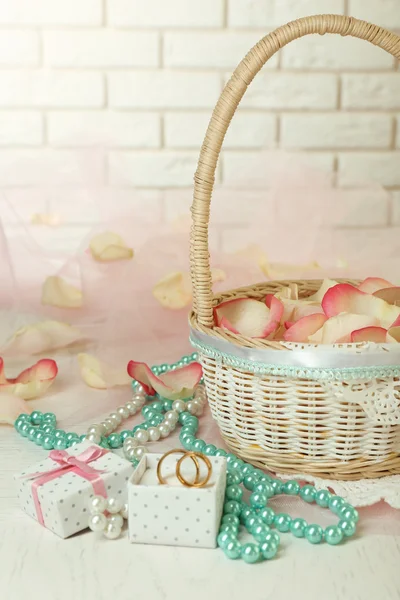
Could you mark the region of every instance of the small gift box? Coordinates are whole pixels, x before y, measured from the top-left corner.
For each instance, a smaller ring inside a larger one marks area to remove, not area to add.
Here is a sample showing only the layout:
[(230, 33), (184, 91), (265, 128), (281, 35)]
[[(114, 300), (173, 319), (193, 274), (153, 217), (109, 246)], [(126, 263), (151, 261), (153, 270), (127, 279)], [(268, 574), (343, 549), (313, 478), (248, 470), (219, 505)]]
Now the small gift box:
[[(153, 454), (144, 455), (128, 483), (129, 525), (129, 542), (136, 543), (211, 548), (215, 548), (223, 507), (226, 482), (226, 460), (222, 457), (208, 457), (212, 467), (210, 479), (204, 487), (185, 487), (176, 476), (176, 467), (181, 455), (171, 455), (162, 463), (162, 473), (165, 484), (160, 483), (157, 473), (157, 466), (163, 455)], [(193, 461), (188, 457), (181, 463), (181, 473), (186, 480), (193, 481), (195, 475)], [(202, 478), (204, 475), (204, 465), (200, 464)]]
[(46, 459), (24, 472), (16, 475), (14, 478), (18, 486), (18, 497), (22, 509), (41, 524), (62, 538), (66, 538), (88, 527), (88, 501), (93, 495), (112, 496), (120, 499), (123, 503), (127, 502), (127, 482), (132, 473), (133, 468), (131, 463), (113, 453), (90, 442), (83, 442), (63, 451), (55, 450), (51, 451)]

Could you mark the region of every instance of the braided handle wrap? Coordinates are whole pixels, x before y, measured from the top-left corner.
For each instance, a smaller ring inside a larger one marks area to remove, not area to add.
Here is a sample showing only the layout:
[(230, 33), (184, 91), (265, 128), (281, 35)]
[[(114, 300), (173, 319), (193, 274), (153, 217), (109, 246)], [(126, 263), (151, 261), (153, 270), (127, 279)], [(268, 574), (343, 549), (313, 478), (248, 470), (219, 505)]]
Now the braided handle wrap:
[(193, 289), (193, 307), (198, 323), (206, 327), (211, 327), (213, 323), (212, 298), (213, 298), (208, 241), (208, 230), (211, 198), (214, 184), (216, 167), (222, 144), (231, 120), (247, 88), (261, 68), (278, 50), (294, 40), (309, 34), (321, 34), (332, 33), (351, 36), (368, 41), (392, 54), (395, 58), (400, 58), (400, 37), (385, 29), (351, 17), (336, 15), (316, 15), (291, 22), (277, 29), (259, 41), (239, 64), (222, 92), (213, 112), (201, 149), (194, 181), (194, 193), (192, 207), (192, 223), (190, 245), (191, 276)]

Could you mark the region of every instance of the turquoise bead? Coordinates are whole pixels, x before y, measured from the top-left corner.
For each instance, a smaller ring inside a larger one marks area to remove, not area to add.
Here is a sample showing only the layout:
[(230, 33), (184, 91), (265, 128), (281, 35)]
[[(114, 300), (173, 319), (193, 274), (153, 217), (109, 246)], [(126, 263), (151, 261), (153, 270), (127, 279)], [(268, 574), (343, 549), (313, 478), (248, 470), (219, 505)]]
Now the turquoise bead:
[(113, 433), (108, 436), (108, 443), (110, 447), (111, 448), (116, 449), (120, 447), (121, 447), (122, 443), (121, 437), (119, 433)]
[(237, 460), (237, 457), (232, 453), (228, 453), (226, 458), (227, 462), (228, 465), (233, 462)]
[(266, 506), (268, 499), (267, 495), (259, 492), (254, 492), (250, 497), (250, 505), (255, 508), (263, 508)]
[(226, 524), (222, 524), (219, 530), (220, 534), (222, 532), (226, 532), (230, 533), (234, 537), (238, 535), (238, 527), (235, 527), (237, 526), (231, 524), (225, 523)]
[(266, 526), (259, 517), (256, 517), (256, 519), (252, 520), (253, 521), (251, 526), (249, 525), (248, 524), (250, 520), (249, 519), (246, 525), (247, 530), (248, 530), (253, 536), (256, 531), (265, 530)]
[(119, 434), (121, 438), (121, 439), (122, 444), (125, 440), (126, 439), (134, 436), (133, 432), (130, 430), (124, 430)]
[(239, 541), (235, 539), (228, 542), (225, 546), (223, 550), (225, 554), (229, 559), (233, 559), (234, 560), (240, 558), (242, 549), (242, 547)]
[(217, 539), (217, 544), (220, 548), (224, 549), (230, 541), (235, 541), (235, 538), (231, 533), (227, 532), (222, 532), (218, 534)]
[(217, 449), (215, 453), (215, 456), (219, 456), (226, 457), (227, 453), (225, 450), (221, 449)]
[(293, 495), (293, 496), (298, 494), (300, 490), (300, 486), (298, 482), (294, 480), (289, 480), (284, 483), (282, 487), (282, 492), (285, 494), (289, 495)]
[(14, 423), (14, 427), (19, 433), (22, 426), (22, 425), (28, 423), (25, 419), (21, 419), (19, 416)]
[(260, 477), (259, 478), (259, 483), (264, 483), (271, 484), (272, 480), (273, 479), (269, 476), (265, 474), (264, 474)]
[(54, 447), (54, 443), (55, 439), (53, 435), (45, 434), (43, 438), (43, 442), (42, 445), (45, 450), (52, 450)]
[(340, 510), (344, 503), (344, 501), (342, 497), (335, 495), (334, 495), (330, 497), (328, 507), (329, 505), (329, 508), (333, 513), (338, 514)]
[(183, 432), (181, 431), (179, 438), (182, 443), (188, 436), (189, 438), (194, 437), (191, 431), (190, 433), (187, 432)]
[(249, 491), (253, 491), (255, 487), (258, 482), (258, 478), (255, 475), (251, 474), (245, 476), (243, 482), (244, 487)]
[(196, 441), (196, 438), (193, 436), (187, 435), (184, 439), (180, 434), (179, 439), (183, 446), (186, 450), (191, 450), (195, 441)]
[(241, 487), (237, 484), (232, 484), (226, 488), (226, 498), (240, 502), (242, 498), (243, 494), (243, 491)]
[(232, 500), (230, 500), (224, 503), (224, 514), (233, 514), (237, 516), (239, 516), (241, 512), (241, 506), (239, 502)]
[(278, 546), (280, 543), (280, 538), (279, 534), (275, 531), (271, 531), (267, 533), (265, 537), (265, 541), (274, 541)]
[(34, 441), (37, 429), (36, 427), (32, 426), (30, 426), (28, 430), (28, 438), (29, 440)]
[(83, 440), (84, 442), (86, 438), (86, 434), (83, 434), (79, 436), (79, 438), (82, 443)]
[(282, 489), (282, 485), (283, 485), (281, 481), (276, 479), (273, 479), (270, 484), (272, 487), (274, 494), (274, 495), (278, 495), (281, 493)]
[[(158, 413), (155, 411), (150, 409), (144, 414), (143, 415), (146, 421), (149, 421), (153, 419)], [(143, 408), (147, 408), (149, 407), (145, 407)]]
[(162, 414), (163, 410), (171, 410), (168, 408), (164, 409), (164, 404), (168, 402), (168, 406), (172, 406), (172, 401), (163, 399), (164, 400), (155, 401), (151, 403), (148, 405), (150, 409), (155, 411)]
[(42, 423), (43, 419), (43, 414), (39, 411), (33, 411), (31, 414), (31, 423), (35, 425), (39, 425)]
[(73, 432), (69, 432), (71, 433), (66, 434), (66, 439), (67, 441), (71, 441), (75, 439), (78, 439), (79, 441), (79, 435)]
[(199, 353), (195, 352), (193, 353), (189, 356), (189, 360), (192, 361), (197, 361), (198, 359), (198, 354)]
[(327, 490), (320, 490), (316, 492), (315, 499), (316, 503), (320, 506), (326, 509), (329, 505), (329, 501), (331, 497), (331, 493)]
[(307, 523), (304, 519), (300, 518), (293, 519), (290, 525), (290, 530), (291, 532), (294, 536), (299, 538), (304, 537), (305, 533), (305, 528), (307, 527)]
[(340, 543), (342, 541), (343, 537), (343, 532), (340, 527), (339, 527), (335, 525), (331, 525), (326, 528), (324, 533), (324, 537), (327, 543), (331, 545), (336, 545)]
[[(68, 441), (67, 440), (68, 446), (69, 447), (71, 447), (79, 443), (80, 443), (80, 441), (79, 436), (76, 438), (74, 438)], [(102, 447), (108, 448), (107, 444), (106, 446), (104, 446)], [(102, 444), (102, 442), (100, 442), (100, 447)]]
[(259, 514), (262, 520), (265, 524), (270, 525), (274, 523), (275, 515), (275, 514), (274, 510), (270, 507), (265, 507)]
[(19, 433), (24, 437), (28, 437), (28, 433), (31, 427), (31, 424), (28, 422), (26, 422), (22, 424), (19, 430)]
[(178, 419), (180, 424), (184, 425), (187, 420), (191, 418), (191, 414), (189, 412), (185, 411), (181, 412)]
[(26, 413), (21, 413), (18, 417), (18, 419), (22, 419), (20, 420), (31, 422), (31, 415)]
[(212, 444), (207, 444), (204, 449), (204, 454), (210, 456), (214, 456), (216, 451), (216, 446)]
[(62, 430), (60, 429), (56, 429), (54, 432), (54, 437), (57, 438), (64, 438), (66, 437), (66, 433)]
[(45, 433), (49, 434), (54, 432), (54, 428), (53, 425), (45, 425), (45, 423), (42, 427), (42, 429)]
[(253, 543), (247, 543), (242, 546), (241, 553), (242, 558), (246, 563), (251, 564), (258, 562), (260, 560), (261, 554), (259, 546)]
[(42, 446), (44, 438), (46, 434), (40, 429), (38, 429), (35, 434), (34, 438), (34, 442), (39, 446)]
[(244, 504), (243, 504), (241, 509), (240, 518), (240, 519), (242, 523), (246, 523), (246, 521), (250, 516), (251, 515), (256, 515), (252, 509)]
[(166, 412), (172, 410), (173, 401), (168, 399), (164, 399), (162, 405), (162, 410), (164, 410)]
[(291, 518), (288, 514), (284, 513), (280, 513), (276, 515), (274, 520), (274, 524), (277, 530), (281, 532), (288, 532), (290, 529), (291, 522)]
[(196, 440), (193, 445), (193, 450), (197, 452), (203, 452), (204, 449), (206, 445), (205, 441), (201, 439), (196, 439)]
[(302, 500), (308, 503), (311, 503), (315, 501), (315, 497), (316, 491), (315, 487), (311, 485), (304, 485), (300, 490), (299, 494)]
[(226, 482), (228, 486), (234, 484), (239, 484), (243, 481), (242, 480), (240, 473), (237, 471), (227, 472)]
[(168, 371), (169, 370), (169, 366), (166, 364), (161, 364), (159, 367), (159, 371), (160, 373), (164, 373)]
[(222, 523), (227, 523), (239, 527), (240, 523), (239, 517), (233, 514), (227, 514), (222, 517)]
[(250, 532), (256, 540), (257, 541), (264, 541), (266, 535), (269, 531), (269, 527), (263, 523), (257, 523), (251, 528), (251, 532)]
[(255, 525), (259, 525), (263, 523), (261, 519), (257, 514), (257, 513), (252, 512), (246, 519), (245, 524), (246, 528), (250, 531)]
[(43, 414), (43, 421), (49, 424), (56, 424), (56, 416), (54, 413), (48, 412)]
[(354, 521), (350, 520), (343, 520), (343, 519), (339, 521), (339, 525), (338, 526), (346, 537), (351, 537), (349, 536), (355, 535), (354, 534), (356, 530), (356, 524)]
[(271, 485), (267, 482), (258, 482), (254, 489), (254, 492), (259, 492), (266, 495), (268, 499), (269, 498), (273, 497), (274, 493)]
[(109, 448), (108, 443), (108, 441), (106, 437), (102, 436), (101, 439), (100, 443), (99, 445), (104, 448), (107, 449)]
[(278, 546), (275, 542), (271, 541), (264, 541), (261, 545), (260, 549), (263, 557), (268, 560), (269, 560), (275, 557), (278, 551)]
[(164, 420), (164, 418), (162, 414), (155, 413), (157, 414), (150, 420), (148, 422), (150, 426), (155, 427), (161, 424)]
[(58, 450), (65, 450), (68, 446), (68, 442), (65, 437), (59, 437), (55, 439), (54, 448)]
[(314, 524), (310, 524), (312, 525), (308, 525), (305, 529), (305, 537), (309, 542), (313, 544), (317, 544), (321, 542), (323, 538), (323, 530), (321, 526)]
[(240, 459), (238, 459), (234, 461), (229, 462), (227, 466), (228, 471), (237, 470), (238, 470), (243, 463), (242, 462)]
[(349, 520), (353, 521), (357, 523), (359, 519), (359, 514), (357, 510), (350, 505), (348, 504), (344, 504), (341, 508), (339, 512), (339, 515), (342, 520)]
[(244, 479), (245, 476), (253, 474), (254, 468), (252, 465), (248, 464), (244, 464), (241, 468), (241, 473)]

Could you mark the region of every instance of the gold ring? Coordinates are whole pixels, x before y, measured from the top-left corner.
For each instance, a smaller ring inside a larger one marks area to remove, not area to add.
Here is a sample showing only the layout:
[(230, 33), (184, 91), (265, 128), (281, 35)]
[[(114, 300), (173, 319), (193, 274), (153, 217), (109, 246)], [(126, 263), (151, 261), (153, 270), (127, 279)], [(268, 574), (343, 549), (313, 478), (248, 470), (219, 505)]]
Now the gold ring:
[[(183, 450), (179, 449), (173, 449), (164, 454), (159, 461), (157, 465), (157, 477), (161, 485), (166, 484), (165, 480), (161, 474), (161, 467), (164, 460), (166, 458), (170, 455), (176, 453), (185, 455), (181, 458), (184, 459), (188, 453)], [(199, 464), (194, 452), (189, 454), (194, 454), (191, 456), (192, 460), (195, 464), (196, 470), (196, 475), (194, 483), (197, 484), (199, 480), (200, 472)], [(180, 481), (178, 474), (178, 465), (176, 468), (176, 473)], [(200, 454), (196, 456), (201, 456)]]
[[(207, 484), (211, 477), (212, 473), (212, 466), (211, 462), (208, 457), (196, 452), (187, 452), (178, 460), (176, 468), (176, 474), (178, 479), (183, 486), (190, 487), (194, 487), (199, 488), (203, 487)], [(186, 458), (190, 458), (193, 460), (197, 460), (198, 457), (203, 460), (207, 467), (208, 473), (202, 481), (198, 481), (197, 475), (194, 482), (189, 482), (182, 476), (181, 471), (181, 466), (183, 462)]]

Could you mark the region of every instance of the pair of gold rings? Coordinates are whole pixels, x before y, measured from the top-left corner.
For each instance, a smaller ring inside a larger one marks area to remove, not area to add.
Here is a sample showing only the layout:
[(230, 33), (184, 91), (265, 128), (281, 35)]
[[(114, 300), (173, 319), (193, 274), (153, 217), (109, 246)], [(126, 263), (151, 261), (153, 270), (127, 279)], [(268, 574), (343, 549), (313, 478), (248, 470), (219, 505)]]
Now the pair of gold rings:
[[(163, 462), (169, 455), (177, 453), (182, 454), (181, 458), (177, 461), (175, 474), (180, 483), (186, 487), (203, 488), (209, 481), (212, 474), (212, 465), (208, 457), (196, 452), (192, 452), (190, 451), (186, 452), (180, 449), (173, 449), (162, 456), (157, 465), (157, 476), (160, 484), (166, 484), (167, 482), (163, 477), (161, 471)], [(196, 471), (196, 475), (193, 482), (188, 481), (181, 473), (181, 468), (182, 464), (187, 458), (191, 459), (195, 465)], [(200, 467), (198, 459), (201, 459), (207, 468), (207, 475), (200, 479)]]

